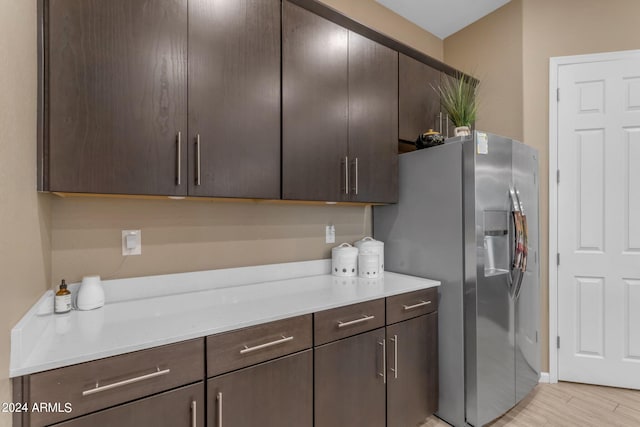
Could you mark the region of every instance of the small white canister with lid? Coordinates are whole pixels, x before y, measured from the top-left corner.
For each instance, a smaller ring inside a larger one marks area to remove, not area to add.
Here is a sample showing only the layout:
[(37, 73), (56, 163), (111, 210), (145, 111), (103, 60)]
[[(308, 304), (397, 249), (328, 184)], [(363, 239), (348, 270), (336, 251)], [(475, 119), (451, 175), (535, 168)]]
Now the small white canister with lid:
[(359, 253), (372, 253), (377, 255), (378, 268), (376, 277), (382, 277), (384, 270), (384, 242), (376, 240), (371, 237), (365, 237), (353, 244), (359, 249)]
[(332, 248), (332, 274), (341, 277), (351, 277), (357, 275), (357, 271), (358, 249), (347, 243), (344, 243), (336, 247)]

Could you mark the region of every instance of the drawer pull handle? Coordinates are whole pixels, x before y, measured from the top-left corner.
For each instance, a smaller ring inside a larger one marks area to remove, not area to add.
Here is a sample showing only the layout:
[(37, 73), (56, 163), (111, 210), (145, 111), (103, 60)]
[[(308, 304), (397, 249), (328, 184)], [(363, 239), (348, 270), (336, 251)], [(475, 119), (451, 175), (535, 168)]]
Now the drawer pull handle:
[(99, 386), (99, 382), (96, 382), (96, 387), (92, 389), (83, 391), (81, 396), (86, 396), (120, 387), (134, 383), (146, 380), (165, 375), (170, 373), (170, 369), (160, 370), (158, 367), (156, 372), (125, 380), (103, 386)]
[(338, 321), (338, 328), (341, 328), (361, 323), (366, 322), (375, 318), (374, 314), (370, 316), (366, 315), (361, 315), (364, 317), (350, 321), (346, 322)]
[(285, 337), (283, 334), (282, 338), (274, 341), (255, 346), (251, 347), (249, 347), (245, 345), (244, 349), (240, 350), (240, 354), (244, 354), (259, 350), (273, 346), (285, 343), (293, 340), (294, 338), (293, 336)]
[(406, 311), (407, 311), (421, 307), (431, 304), (431, 301), (420, 301), (419, 303), (412, 305), (403, 305), (403, 309)]
[(216, 427), (223, 427), (223, 417), (222, 413), (223, 407), (223, 395), (222, 391), (217, 393), (218, 417), (218, 426)]

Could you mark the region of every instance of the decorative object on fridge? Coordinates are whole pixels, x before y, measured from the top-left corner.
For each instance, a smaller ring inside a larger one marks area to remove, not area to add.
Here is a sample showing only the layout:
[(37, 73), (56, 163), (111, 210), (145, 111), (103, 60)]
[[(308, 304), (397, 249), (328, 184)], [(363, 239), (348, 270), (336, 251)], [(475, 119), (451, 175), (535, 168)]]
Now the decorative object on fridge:
[(454, 130), (455, 136), (466, 136), (471, 134), (471, 126), (476, 120), (478, 107), (477, 96), (478, 82), (465, 74), (457, 72), (453, 77), (445, 77), (437, 88), (432, 86), (440, 98), (441, 105), (456, 128)]
[(419, 135), (415, 142), (416, 149), (422, 149), (431, 147), (443, 144), (445, 139), (440, 133), (433, 130), (434, 129), (429, 129), (428, 131)]
[(355, 247), (347, 243), (343, 243), (336, 247), (332, 248), (332, 272), (333, 276), (346, 277), (356, 276), (357, 274), (358, 248)]

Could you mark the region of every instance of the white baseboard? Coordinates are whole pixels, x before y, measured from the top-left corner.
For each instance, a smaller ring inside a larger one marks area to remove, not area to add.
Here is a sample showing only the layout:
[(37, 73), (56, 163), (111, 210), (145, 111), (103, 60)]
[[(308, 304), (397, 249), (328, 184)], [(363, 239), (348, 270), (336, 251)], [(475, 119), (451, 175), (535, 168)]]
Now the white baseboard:
[(547, 372), (541, 372), (540, 374), (539, 383), (550, 383), (550, 374)]

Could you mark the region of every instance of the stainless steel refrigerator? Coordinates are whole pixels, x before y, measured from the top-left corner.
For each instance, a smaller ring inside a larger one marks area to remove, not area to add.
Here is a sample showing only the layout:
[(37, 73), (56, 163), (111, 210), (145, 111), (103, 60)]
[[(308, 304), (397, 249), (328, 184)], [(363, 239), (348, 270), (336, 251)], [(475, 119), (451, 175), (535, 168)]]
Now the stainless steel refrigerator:
[(535, 149), (505, 137), (477, 131), (470, 136), (448, 139), (444, 145), (399, 155), (399, 204), (375, 207), (373, 211), (374, 236), (385, 243), (385, 270), (440, 280), (439, 297), (439, 417), (455, 426), (481, 426), (501, 416), (529, 393), (538, 382), (540, 353), (538, 340), (539, 312), (538, 157)]

